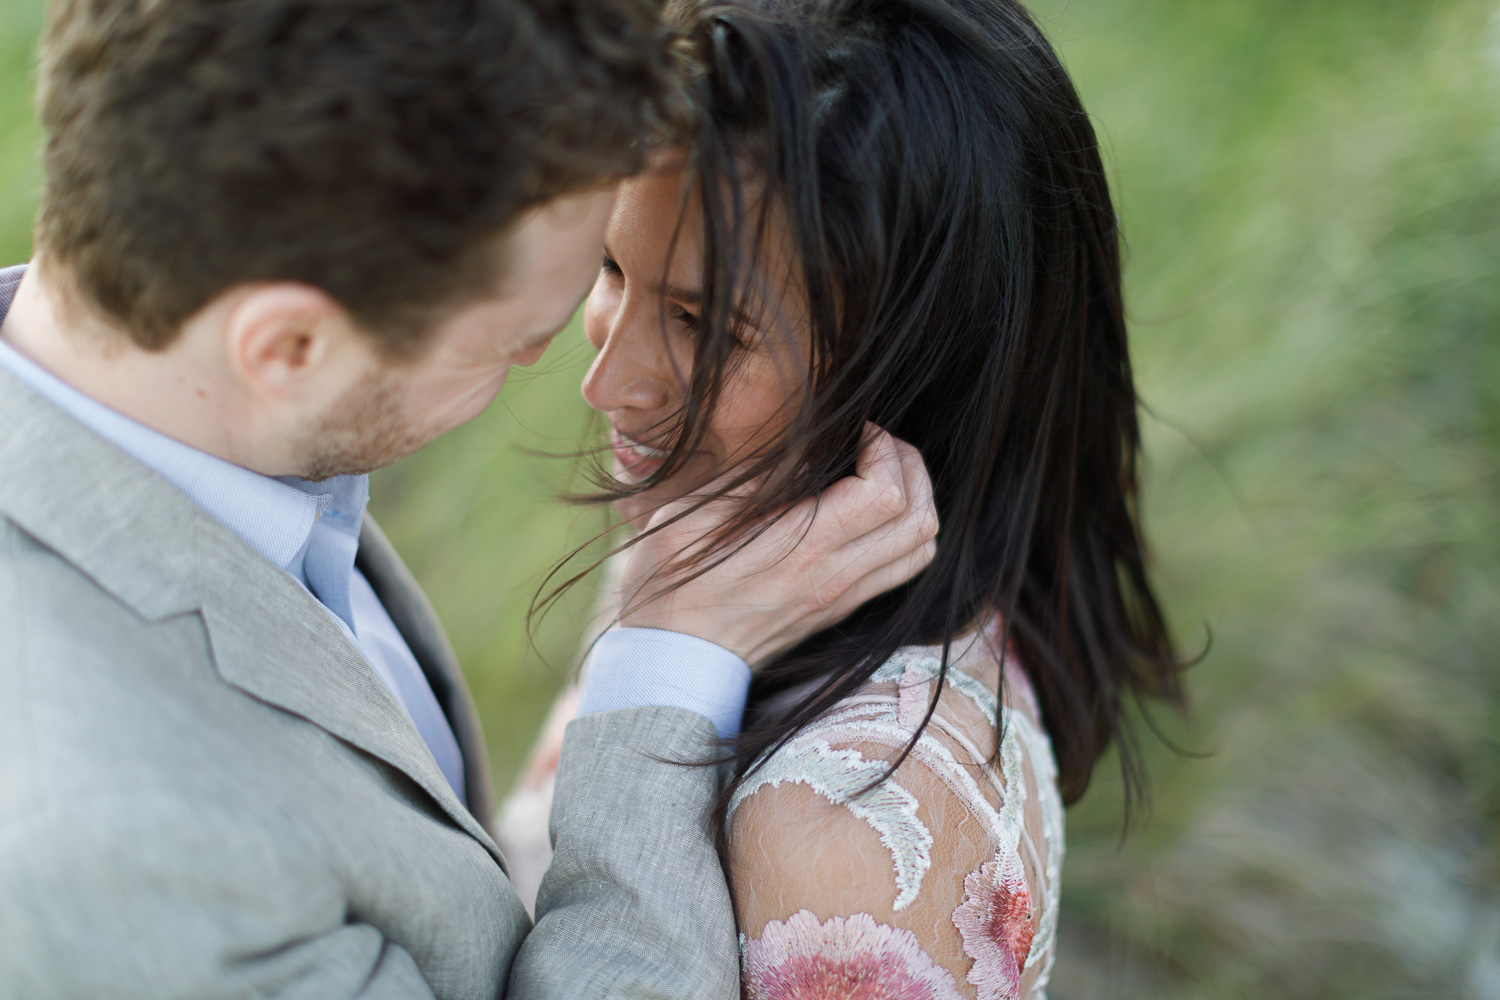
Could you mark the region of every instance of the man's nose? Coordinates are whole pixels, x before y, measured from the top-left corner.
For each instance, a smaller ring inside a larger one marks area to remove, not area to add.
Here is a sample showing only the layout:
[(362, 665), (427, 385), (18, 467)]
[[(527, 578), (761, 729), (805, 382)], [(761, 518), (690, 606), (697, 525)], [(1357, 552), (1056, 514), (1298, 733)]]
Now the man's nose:
[(533, 365), (539, 361), (555, 338), (549, 337), (542, 341), (528, 348), (516, 356), (511, 363), (515, 366), (526, 367)]

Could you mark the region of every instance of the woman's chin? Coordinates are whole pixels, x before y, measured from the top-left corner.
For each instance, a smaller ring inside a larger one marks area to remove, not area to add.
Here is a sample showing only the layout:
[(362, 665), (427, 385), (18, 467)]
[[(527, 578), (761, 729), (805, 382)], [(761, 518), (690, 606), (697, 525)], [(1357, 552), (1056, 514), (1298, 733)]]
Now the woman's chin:
[[(664, 506), (688, 496), (697, 496), (719, 471), (720, 466), (710, 462), (690, 464), (688, 468), (679, 470), (665, 482), (658, 484), (645, 493), (617, 500), (615, 506), (622, 520), (638, 531), (644, 528), (656, 512)], [(614, 465), (614, 475), (619, 484), (626, 487), (639, 483), (651, 473), (657, 471), (662, 463), (653, 463), (645, 475), (640, 475), (640, 467), (626, 467), (617, 456)]]
[[(637, 531), (642, 530), (657, 511), (664, 506), (687, 495), (696, 480), (680, 472), (664, 483), (660, 483), (645, 493), (616, 500), (615, 506), (623, 521), (629, 524)], [(627, 487), (639, 483), (660, 467), (660, 462), (651, 463), (649, 469), (644, 470), (639, 467), (626, 467), (617, 456), (614, 465), (614, 475), (619, 484)]]
[(673, 499), (651, 496), (636, 496), (615, 501), (616, 509), (624, 523), (628, 524), (637, 532), (643, 530), (657, 511)]

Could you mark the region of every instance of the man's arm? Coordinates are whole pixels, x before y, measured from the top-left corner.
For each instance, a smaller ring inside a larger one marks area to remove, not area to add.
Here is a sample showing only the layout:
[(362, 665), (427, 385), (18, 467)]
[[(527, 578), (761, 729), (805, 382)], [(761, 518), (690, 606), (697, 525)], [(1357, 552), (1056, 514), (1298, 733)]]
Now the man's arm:
[(737, 939), (728, 890), (706, 821), (707, 810), (718, 789), (717, 768), (699, 765), (716, 750), (716, 731), (705, 717), (678, 708), (642, 707), (586, 715), (568, 724), (550, 824), (555, 854), (537, 896), (536, 927), (525, 941), (512, 969), (508, 995), (516, 999), (622, 997), (730, 1000), (739, 996)]
[(48, 806), (0, 828), (0, 996), (55, 1000), (88, 996), (137, 1000), (187, 997), (214, 1000), (251, 996), (431, 1000), (433, 992), (411, 955), (371, 924), (345, 917), (345, 894), (333, 872), (289, 850), (260, 825), (175, 796), (130, 793), (84, 800), (70, 808)]
[[(671, 592), (666, 600), (628, 604), (621, 629), (607, 634), (593, 653), (578, 718), (567, 727), (551, 822), (554, 856), (537, 898), (537, 922), (512, 968), (508, 992), (512, 998), (632, 997), (731, 1000), (739, 996), (737, 937), (729, 894), (706, 817), (718, 787), (718, 769), (706, 764), (738, 730), (750, 679), (748, 663), (768, 659), (845, 616), (861, 603), (911, 578), (930, 562), (937, 528), (929, 480), (915, 450), (879, 432), (860, 455), (856, 475), (835, 485), (818, 503), (793, 512), (722, 564)], [(680, 520), (633, 550), (625, 582), (638, 595), (661, 590), (653, 574), (703, 537), (721, 511), (709, 509)]]

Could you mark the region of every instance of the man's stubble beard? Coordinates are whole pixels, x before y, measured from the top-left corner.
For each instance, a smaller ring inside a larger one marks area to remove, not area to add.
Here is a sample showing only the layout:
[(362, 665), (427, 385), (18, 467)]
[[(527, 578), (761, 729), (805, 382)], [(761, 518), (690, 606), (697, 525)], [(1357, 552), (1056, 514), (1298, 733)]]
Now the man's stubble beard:
[(396, 379), (384, 374), (375, 374), (350, 390), (333, 406), (324, 421), (298, 448), (298, 465), (302, 477), (316, 482), (339, 476), (366, 474), (408, 456), (428, 442), (420, 429), (412, 426), (400, 406)]

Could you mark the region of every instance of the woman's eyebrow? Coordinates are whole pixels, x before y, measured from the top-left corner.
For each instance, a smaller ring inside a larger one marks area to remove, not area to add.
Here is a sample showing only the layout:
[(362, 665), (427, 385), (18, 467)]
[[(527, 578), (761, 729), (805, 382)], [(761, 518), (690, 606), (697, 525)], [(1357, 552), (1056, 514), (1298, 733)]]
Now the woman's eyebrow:
[[(667, 298), (677, 300), (689, 305), (702, 306), (702, 295), (700, 290), (676, 285), (657, 285), (650, 290)], [(732, 310), (732, 318), (747, 330), (751, 331), (758, 330), (757, 324), (744, 312), (737, 307)]]
[(650, 289), (653, 293), (696, 305), (701, 304), (702, 298), (701, 291), (678, 285), (658, 285)]
[[(656, 283), (648, 286), (650, 292), (665, 298), (674, 299), (693, 306), (700, 306), (702, 302), (701, 290), (681, 285)], [(732, 314), (734, 319), (750, 331), (758, 328), (741, 309), (735, 308)], [(616, 260), (606, 239), (603, 244), (602, 252), (604, 257), (612, 261)]]

